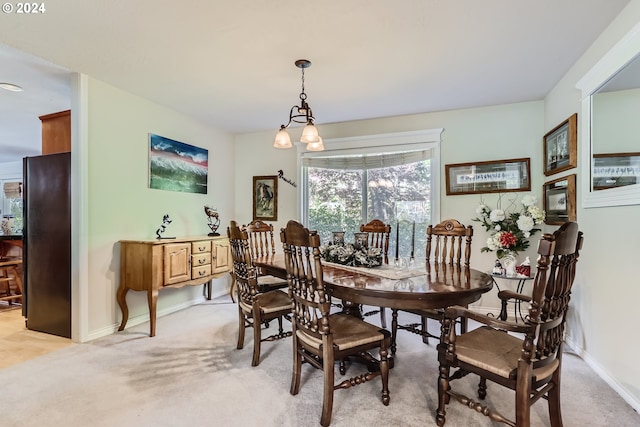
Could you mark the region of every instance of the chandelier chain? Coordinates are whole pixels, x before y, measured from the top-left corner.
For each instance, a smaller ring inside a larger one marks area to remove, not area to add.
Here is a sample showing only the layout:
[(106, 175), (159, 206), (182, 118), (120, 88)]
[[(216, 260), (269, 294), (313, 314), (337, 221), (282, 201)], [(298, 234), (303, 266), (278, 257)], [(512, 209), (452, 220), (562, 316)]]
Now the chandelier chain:
[(301, 88), (300, 99), (304, 101), (305, 99), (306, 101), (307, 96), (305, 92), (305, 84), (304, 86), (305, 80), (305, 72), (304, 68), (301, 68)]

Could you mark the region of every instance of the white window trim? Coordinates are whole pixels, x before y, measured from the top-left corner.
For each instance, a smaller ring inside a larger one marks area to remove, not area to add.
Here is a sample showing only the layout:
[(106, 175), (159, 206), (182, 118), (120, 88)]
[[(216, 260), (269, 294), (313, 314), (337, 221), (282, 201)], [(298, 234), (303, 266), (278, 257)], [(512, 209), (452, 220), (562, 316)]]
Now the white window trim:
[(297, 166), (298, 182), (301, 183), (298, 196), (299, 217), (303, 220), (307, 218), (308, 210), (304, 203), (308, 198), (308, 184), (306, 175), (302, 170), (302, 157), (318, 157), (333, 153), (342, 155), (355, 154), (371, 154), (389, 152), (389, 147), (393, 147), (393, 151), (411, 151), (428, 149), (432, 150), (433, 155), (431, 159), (432, 181), (432, 189), (430, 198), (432, 222), (440, 221), (440, 151), (441, 135), (445, 128), (402, 132), (329, 139), (323, 141), (326, 150), (319, 152), (312, 152), (306, 151), (306, 144), (297, 143)]

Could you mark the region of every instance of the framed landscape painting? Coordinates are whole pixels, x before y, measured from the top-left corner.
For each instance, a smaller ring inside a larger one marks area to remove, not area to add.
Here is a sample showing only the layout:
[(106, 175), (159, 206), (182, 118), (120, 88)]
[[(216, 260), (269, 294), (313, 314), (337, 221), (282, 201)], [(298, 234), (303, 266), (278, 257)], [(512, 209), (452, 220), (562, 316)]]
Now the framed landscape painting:
[(154, 134), (149, 134), (149, 188), (172, 191), (207, 194), (208, 172), (208, 150), (187, 144)]
[(454, 195), (488, 193), (529, 191), (531, 187), (530, 174), (530, 158), (524, 158), (499, 160), (445, 165), (446, 195)]

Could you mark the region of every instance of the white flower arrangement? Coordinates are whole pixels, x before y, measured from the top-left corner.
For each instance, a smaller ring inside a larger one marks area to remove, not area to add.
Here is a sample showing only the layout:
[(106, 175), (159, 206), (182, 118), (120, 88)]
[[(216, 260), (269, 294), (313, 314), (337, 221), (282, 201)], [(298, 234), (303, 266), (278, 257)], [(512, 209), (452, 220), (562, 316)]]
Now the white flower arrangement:
[(509, 212), (509, 209), (516, 206), (516, 199), (513, 199), (507, 209), (503, 210), (501, 206), (503, 194), (499, 196), (497, 209), (492, 210), (482, 201), (476, 209), (477, 217), (472, 220), (481, 222), (486, 231), (494, 232), (487, 240), (487, 245), (480, 250), (484, 252), (496, 252), (499, 259), (509, 253), (516, 254), (527, 249), (529, 245), (528, 239), (541, 229), (535, 226), (542, 224), (545, 218), (545, 211), (536, 206), (537, 197), (533, 195), (525, 195), (520, 202), (522, 206), (516, 211)]

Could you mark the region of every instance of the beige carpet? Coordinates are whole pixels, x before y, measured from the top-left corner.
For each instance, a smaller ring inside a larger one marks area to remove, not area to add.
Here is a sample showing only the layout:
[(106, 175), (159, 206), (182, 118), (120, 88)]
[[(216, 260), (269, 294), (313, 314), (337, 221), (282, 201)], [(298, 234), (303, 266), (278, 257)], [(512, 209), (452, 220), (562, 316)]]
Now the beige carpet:
[[(259, 367), (251, 368), (251, 333), (247, 334), (245, 349), (236, 351), (237, 308), (223, 297), (158, 319), (157, 337), (148, 338), (148, 323), (87, 344), (77, 344), (1, 370), (0, 426), (79, 426), (104, 427), (187, 426), (317, 426), (321, 417), (322, 373), (304, 365), (301, 392), (296, 397), (289, 394), (292, 349), (290, 339), (263, 344), (262, 361)], [(379, 400), (380, 380), (335, 393), (332, 426), (435, 426), (437, 362), (434, 346), (424, 346), (417, 336), (401, 333), (399, 340), (399, 354), (390, 376), (391, 404), (386, 408)], [(640, 416), (578, 358), (566, 353), (563, 374), (563, 413), (565, 426), (640, 426)], [(493, 426), (490, 420), (453, 401), (448, 410), (448, 426)], [(489, 383), (487, 401), (510, 415), (513, 410), (513, 393)], [(540, 401), (533, 407), (532, 426), (548, 426), (546, 401)], [(347, 374), (361, 373), (362, 366), (352, 365)], [(468, 387), (475, 389), (475, 381), (470, 379)]]

